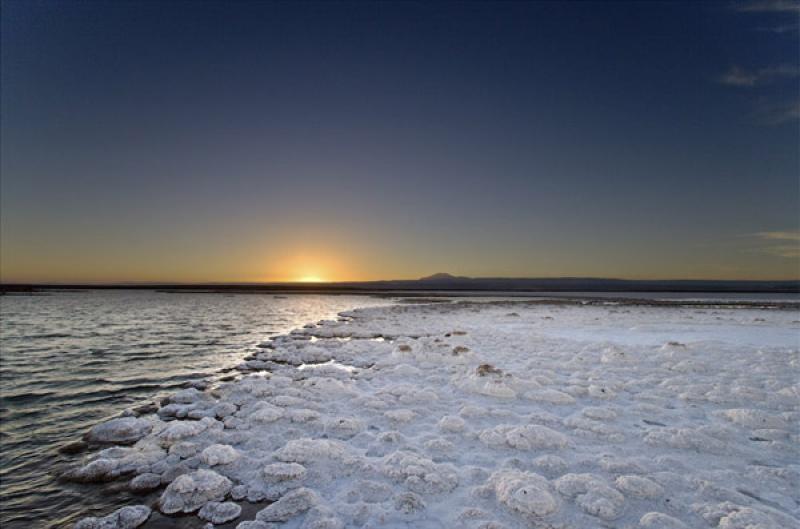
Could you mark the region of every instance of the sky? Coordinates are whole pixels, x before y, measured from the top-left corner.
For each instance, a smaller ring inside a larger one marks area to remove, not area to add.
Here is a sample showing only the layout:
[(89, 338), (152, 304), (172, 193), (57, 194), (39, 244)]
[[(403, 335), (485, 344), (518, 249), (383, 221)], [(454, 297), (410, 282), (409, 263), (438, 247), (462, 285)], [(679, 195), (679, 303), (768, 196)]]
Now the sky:
[(646, 279), (800, 279), (800, 3), (788, 0), (725, 2), (509, 2), (351, 2), (71, 1), (1, 0), (0, 280), (4, 282), (205, 282), (404, 279), (441, 272), (480, 277), (605, 277)]

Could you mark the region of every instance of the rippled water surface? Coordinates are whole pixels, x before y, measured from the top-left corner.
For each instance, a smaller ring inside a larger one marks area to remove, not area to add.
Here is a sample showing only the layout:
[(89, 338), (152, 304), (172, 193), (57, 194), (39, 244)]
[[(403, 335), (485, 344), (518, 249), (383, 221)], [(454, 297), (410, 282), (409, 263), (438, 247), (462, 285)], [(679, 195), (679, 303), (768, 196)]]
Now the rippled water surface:
[(219, 375), (221, 370), (234, 366), (266, 338), (318, 320), (335, 318), (338, 312), (358, 307), (385, 304), (390, 301), (362, 296), (297, 295), (279, 297), (263, 294), (174, 294), (145, 291), (83, 291), (31, 296), (0, 296), (0, 448), (0, 525), (5, 529), (37, 527), (69, 527), (76, 519), (89, 514), (101, 515), (130, 502), (125, 491), (118, 485), (79, 485), (57, 481), (57, 473), (80, 456), (59, 455), (57, 448), (77, 439), (94, 423), (191, 382)]

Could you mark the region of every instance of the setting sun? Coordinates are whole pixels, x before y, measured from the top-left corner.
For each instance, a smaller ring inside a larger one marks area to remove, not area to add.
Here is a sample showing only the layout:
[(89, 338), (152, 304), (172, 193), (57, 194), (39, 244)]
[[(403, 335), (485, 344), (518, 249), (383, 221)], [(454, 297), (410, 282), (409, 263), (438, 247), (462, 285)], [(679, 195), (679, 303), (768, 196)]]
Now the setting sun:
[(349, 274), (354, 268), (349, 261), (344, 260), (336, 254), (336, 248), (318, 245), (311, 249), (299, 247), (291, 248), (282, 255), (276, 258), (270, 258), (265, 255), (263, 260), (268, 263), (268, 267), (263, 269), (261, 280), (271, 282), (312, 283), (326, 283), (346, 280), (350, 279)]
[(325, 280), (317, 276), (305, 276), (297, 279), (297, 282), (310, 283), (326, 282), (325, 281)]

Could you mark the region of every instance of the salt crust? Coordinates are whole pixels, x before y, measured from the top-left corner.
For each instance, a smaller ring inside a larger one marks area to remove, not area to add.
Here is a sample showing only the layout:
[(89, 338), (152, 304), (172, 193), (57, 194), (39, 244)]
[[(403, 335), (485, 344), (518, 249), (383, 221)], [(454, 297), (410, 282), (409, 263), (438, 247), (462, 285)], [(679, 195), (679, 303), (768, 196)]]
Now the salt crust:
[[(128, 479), (131, 489), (143, 491), (165, 486), (158, 507), (165, 513), (194, 513), (216, 524), (240, 516), (237, 501), (272, 501), (251, 520), (240, 521), (237, 529), (378, 527), (469, 528), (579, 527), (768, 529), (800, 526), (799, 357), (797, 311), (607, 305), (497, 303), (452, 303), (359, 309), (261, 344), (239, 368), (245, 376), (206, 391), (190, 388), (170, 395), (156, 415), (114, 419), (94, 427), (86, 437), (92, 444), (112, 446), (93, 453), (66, 477), (84, 482)], [(139, 506), (78, 522), (76, 529), (136, 527), (149, 517), (149, 508)]]

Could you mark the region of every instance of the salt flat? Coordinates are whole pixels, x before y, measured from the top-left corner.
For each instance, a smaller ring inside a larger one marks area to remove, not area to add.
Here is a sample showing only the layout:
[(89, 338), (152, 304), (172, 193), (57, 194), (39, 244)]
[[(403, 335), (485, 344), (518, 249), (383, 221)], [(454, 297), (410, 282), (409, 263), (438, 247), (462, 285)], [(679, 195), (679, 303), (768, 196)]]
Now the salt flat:
[[(511, 302), (402, 305), (356, 310), (269, 341), (239, 367), (245, 376), (203, 391), (188, 388), (171, 396), (154, 415), (128, 416), (95, 427), (88, 437), (93, 442), (128, 444), (96, 451), (70, 477), (83, 481), (126, 479), (142, 490), (164, 488), (156, 507), (165, 513), (198, 513), (197, 527), (213, 522), (243, 529), (284, 528), (596, 528), (785, 528), (800, 527), (800, 314), (797, 310), (600, 304)], [(76, 527), (134, 527), (146, 523), (148, 507), (139, 507), (98, 519), (85, 519)], [(264, 501), (254, 520), (241, 518), (239, 504)]]

